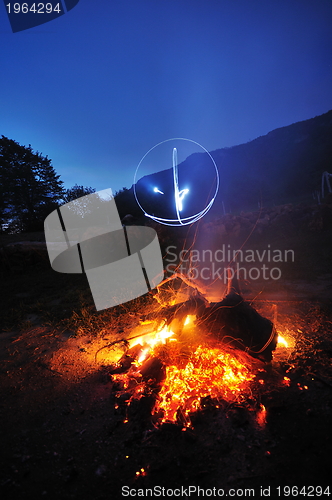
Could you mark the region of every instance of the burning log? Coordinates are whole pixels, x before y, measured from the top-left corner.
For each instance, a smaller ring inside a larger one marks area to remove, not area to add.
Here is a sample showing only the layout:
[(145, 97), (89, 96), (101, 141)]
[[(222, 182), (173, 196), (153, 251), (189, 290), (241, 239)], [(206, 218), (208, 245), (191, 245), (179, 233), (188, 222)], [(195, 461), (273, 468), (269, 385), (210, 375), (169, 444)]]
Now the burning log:
[(165, 366), (159, 358), (153, 357), (146, 360), (140, 369), (140, 371), (143, 380), (148, 382), (152, 381), (154, 385), (160, 384), (165, 380), (166, 376), (166, 370)]
[(173, 336), (173, 340), (179, 340), (188, 347), (192, 336), (192, 332), (183, 335), (184, 328), (188, 321), (194, 322), (196, 333), (200, 339), (207, 336), (227, 346), (244, 351), (252, 356), (266, 362), (271, 361), (273, 352), (277, 344), (277, 334), (271, 321), (263, 317), (247, 302), (242, 298), (237, 282), (229, 283), (228, 293), (224, 299), (219, 302), (208, 302), (204, 297), (201, 292), (196, 289), (192, 290), (189, 300), (169, 306), (165, 306), (143, 317), (150, 320), (144, 323), (152, 323), (152, 329), (145, 333), (126, 339), (121, 339), (100, 349), (95, 353), (118, 342), (124, 342), (128, 348), (126, 352), (118, 362), (110, 368), (110, 374), (123, 373), (129, 370), (138, 358), (140, 363), (149, 358), (149, 348), (159, 343), (164, 344), (166, 339)]
[[(109, 372), (111, 374), (119, 374), (124, 373), (129, 370), (137, 357), (139, 353), (143, 346), (137, 345), (127, 351), (119, 360), (118, 362), (111, 366), (110, 365)], [(110, 346), (116, 343), (111, 343), (113, 344), (107, 344)], [(104, 348), (100, 348), (98, 352), (102, 349)], [(118, 342), (122, 342), (122, 339), (121, 341)]]
[(232, 286), (230, 291), (222, 301), (214, 303), (208, 303), (200, 293), (196, 291), (195, 297), (191, 297), (186, 301), (172, 306), (166, 307), (159, 311), (157, 316), (164, 319), (168, 325), (172, 323), (172, 328), (176, 333), (180, 333), (185, 319), (189, 315), (195, 315), (197, 329), (207, 331), (211, 334), (219, 341), (232, 347), (246, 351), (252, 356), (267, 361), (271, 361), (272, 357), (272, 351), (276, 348), (277, 342), (277, 334), (271, 321), (263, 317), (247, 302), (243, 298), (238, 291), (236, 284)]
[(203, 324), (220, 341), (238, 349), (248, 352), (251, 356), (259, 358), (265, 361), (271, 361), (272, 357), (272, 351), (276, 348), (277, 342), (277, 334), (271, 321), (261, 316), (250, 304), (245, 301), (241, 295), (235, 292), (231, 292), (220, 303), (211, 303), (198, 318), (199, 324)]
[(196, 297), (192, 297), (186, 301), (172, 306), (166, 307), (159, 312), (158, 316), (165, 320), (167, 325), (172, 324), (172, 329), (181, 330), (185, 320), (188, 315), (194, 315), (199, 316), (203, 314), (206, 309), (208, 302), (201, 296), (198, 293)]

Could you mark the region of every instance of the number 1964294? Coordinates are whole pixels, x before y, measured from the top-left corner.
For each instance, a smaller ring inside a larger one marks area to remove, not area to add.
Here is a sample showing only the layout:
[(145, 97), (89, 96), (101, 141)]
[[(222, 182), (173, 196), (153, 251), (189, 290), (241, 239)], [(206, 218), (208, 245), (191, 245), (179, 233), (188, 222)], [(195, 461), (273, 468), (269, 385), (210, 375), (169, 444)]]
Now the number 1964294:
[(10, 3), (6, 4), (7, 9), (9, 14), (12, 13), (16, 14), (21, 13), (25, 14), (30, 12), (37, 14), (49, 14), (53, 12), (61, 13), (60, 3), (53, 5), (53, 3), (33, 3), (30, 7), (28, 3), (20, 3), (16, 2), (14, 3)]

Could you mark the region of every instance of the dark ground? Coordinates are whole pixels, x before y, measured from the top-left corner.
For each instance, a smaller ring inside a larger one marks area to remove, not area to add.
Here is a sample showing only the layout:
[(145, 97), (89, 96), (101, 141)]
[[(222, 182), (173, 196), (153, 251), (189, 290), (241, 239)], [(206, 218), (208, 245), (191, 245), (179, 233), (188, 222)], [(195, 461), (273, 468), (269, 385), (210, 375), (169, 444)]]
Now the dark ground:
[[(297, 236), (298, 251), (303, 250), (299, 265), (305, 267), (312, 262), (307, 274), (291, 268), (275, 290), (270, 288), (258, 295), (260, 283), (247, 292), (258, 297), (253, 304), (262, 315), (270, 316), (272, 304), (277, 304), (277, 331), (289, 341), (289, 348), (277, 347), (273, 362), (257, 375), (264, 383), (253, 384), (252, 395), (236, 404), (205, 402), (201, 411), (192, 417), (193, 428), (183, 431), (179, 425), (167, 424), (156, 430), (150, 423), (148, 408), (144, 402), (131, 410), (125, 424), (125, 409), (115, 411), (110, 378), (102, 365), (105, 360), (101, 355), (95, 363), (94, 353), (118, 334), (123, 320), (125, 329), (130, 329), (139, 319), (137, 313), (124, 317), (111, 316), (107, 331), (105, 327), (106, 317), (102, 315), (100, 334), (96, 336), (96, 322), (86, 303), (82, 304), (86, 283), (82, 280), (54, 273), (45, 262), (37, 259), (20, 271), (19, 265), (6, 267), (2, 275), (4, 332), (0, 335), (1, 446), (0, 459), (0, 484), (1, 498), (15, 499), (121, 499), (121, 487), (140, 488), (166, 487), (170, 489), (193, 486), (209, 489), (239, 490), (236, 497), (245, 496), (245, 489), (253, 489), (256, 497), (260, 497), (261, 488), (271, 487), (271, 498), (287, 498), (287, 492), (277, 495), (276, 486), (306, 486), (305, 495), (320, 493), (307, 487), (331, 486), (332, 423), (332, 342), (331, 271), (317, 255), (317, 251), (330, 262), (331, 251), (329, 230)], [(266, 423), (257, 421), (260, 403), (266, 406)], [(79, 299), (74, 295), (73, 288), (82, 291)], [(71, 313), (76, 310), (76, 324)], [(190, 498), (200, 498), (196, 492)]]

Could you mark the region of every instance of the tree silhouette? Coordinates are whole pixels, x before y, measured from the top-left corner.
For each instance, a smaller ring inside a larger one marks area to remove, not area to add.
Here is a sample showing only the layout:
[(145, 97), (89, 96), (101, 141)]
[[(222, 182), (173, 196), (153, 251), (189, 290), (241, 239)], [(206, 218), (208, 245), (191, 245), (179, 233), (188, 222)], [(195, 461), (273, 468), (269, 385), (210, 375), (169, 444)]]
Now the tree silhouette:
[(31, 144), (27, 147), (2, 135), (0, 139), (0, 223), (1, 231), (5, 228), (16, 232), (42, 230), (44, 218), (58, 205), (58, 201), (62, 199), (64, 192), (63, 183), (51, 164), (51, 160), (32, 150)]
[(65, 203), (67, 203), (76, 199), (93, 193), (96, 191), (94, 188), (90, 187), (78, 186), (80, 185), (75, 184), (72, 188), (66, 189), (64, 194), (62, 198)]

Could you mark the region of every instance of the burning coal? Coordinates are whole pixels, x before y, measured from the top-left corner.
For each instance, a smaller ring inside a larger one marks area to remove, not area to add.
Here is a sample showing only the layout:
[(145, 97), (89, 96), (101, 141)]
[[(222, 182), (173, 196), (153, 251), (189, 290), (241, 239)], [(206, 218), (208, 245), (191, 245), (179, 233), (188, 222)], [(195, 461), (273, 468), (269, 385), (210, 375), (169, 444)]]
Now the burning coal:
[(183, 420), (188, 424), (190, 413), (196, 411), (200, 408), (202, 399), (207, 397), (217, 399), (235, 400), (240, 394), (248, 390), (248, 384), (254, 377), (247, 367), (236, 359), (236, 357), (217, 348), (213, 348), (198, 346), (183, 369), (173, 365), (166, 367), (166, 377), (161, 390), (158, 396), (158, 401), (156, 407), (162, 409), (164, 413), (163, 421), (177, 421), (180, 411)]
[[(182, 343), (180, 339), (174, 338), (174, 332), (170, 329), (164, 329), (156, 333), (155, 337), (149, 335), (147, 341), (135, 344), (113, 369), (113, 380), (121, 384), (122, 393), (127, 391), (129, 404), (134, 399), (138, 399), (152, 393), (156, 396), (153, 414), (158, 416), (159, 422), (178, 422), (189, 426), (191, 413), (200, 409), (203, 398), (221, 399), (229, 401), (237, 401), (250, 392), (250, 383), (255, 377), (250, 365), (246, 356), (242, 355), (242, 360), (234, 354), (226, 350), (206, 344), (200, 344), (190, 352)], [(130, 359), (131, 367), (124, 373), (115, 374), (127, 367)]]

